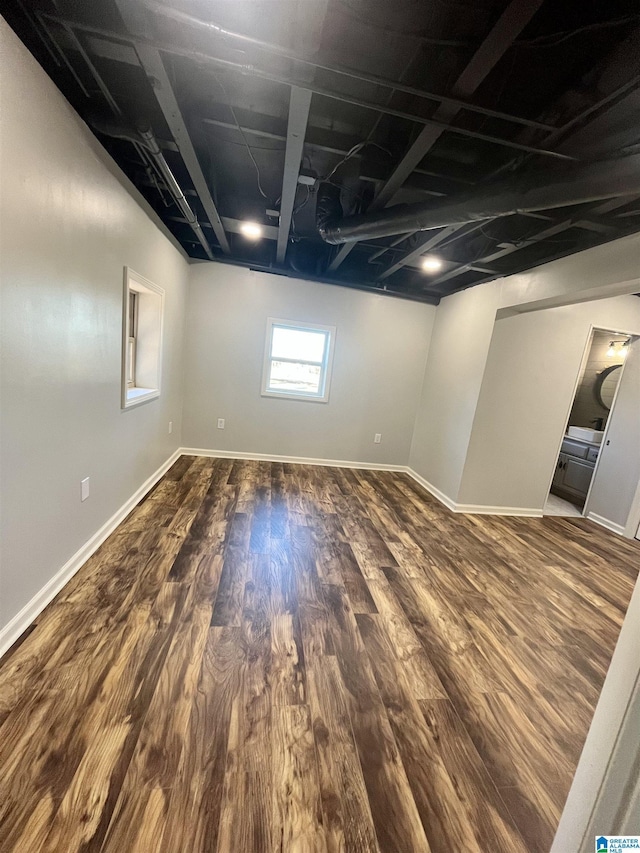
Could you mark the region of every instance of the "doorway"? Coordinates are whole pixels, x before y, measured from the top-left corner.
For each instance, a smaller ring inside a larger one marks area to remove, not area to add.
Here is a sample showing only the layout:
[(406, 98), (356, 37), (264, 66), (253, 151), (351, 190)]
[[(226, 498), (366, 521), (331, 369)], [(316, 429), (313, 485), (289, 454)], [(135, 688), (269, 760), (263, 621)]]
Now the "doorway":
[(629, 334), (607, 329), (592, 329), (586, 349), (574, 397), (543, 514), (570, 517), (582, 516), (593, 481), (615, 399), (618, 386), (629, 350), (631, 338)]

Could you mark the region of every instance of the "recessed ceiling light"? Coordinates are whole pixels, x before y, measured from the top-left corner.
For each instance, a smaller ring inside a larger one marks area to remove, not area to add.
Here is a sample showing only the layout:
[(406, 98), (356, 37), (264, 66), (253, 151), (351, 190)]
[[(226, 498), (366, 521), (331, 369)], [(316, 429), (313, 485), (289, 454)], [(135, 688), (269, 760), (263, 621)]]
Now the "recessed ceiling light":
[(426, 256), (422, 261), (422, 269), (427, 272), (436, 272), (442, 269), (443, 263), (439, 258), (431, 256)]
[(263, 232), (262, 226), (258, 224), (259, 223), (246, 221), (241, 223), (239, 229), (241, 234), (242, 234), (249, 239), (254, 240), (261, 239)]

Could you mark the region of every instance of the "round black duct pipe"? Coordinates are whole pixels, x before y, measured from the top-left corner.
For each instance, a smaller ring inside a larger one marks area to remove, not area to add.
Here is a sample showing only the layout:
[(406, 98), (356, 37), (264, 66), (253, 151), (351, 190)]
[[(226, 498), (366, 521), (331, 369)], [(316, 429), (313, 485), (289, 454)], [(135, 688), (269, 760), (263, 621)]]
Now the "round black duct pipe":
[(458, 225), (522, 213), (528, 213), (600, 201), (608, 198), (640, 194), (640, 153), (621, 158), (582, 164), (565, 168), (530, 173), (475, 190), (435, 206), (433, 202), (394, 206), (379, 211), (343, 218), (339, 199), (340, 189), (331, 185), (321, 184), (318, 194), (317, 229), (325, 242), (336, 245)]

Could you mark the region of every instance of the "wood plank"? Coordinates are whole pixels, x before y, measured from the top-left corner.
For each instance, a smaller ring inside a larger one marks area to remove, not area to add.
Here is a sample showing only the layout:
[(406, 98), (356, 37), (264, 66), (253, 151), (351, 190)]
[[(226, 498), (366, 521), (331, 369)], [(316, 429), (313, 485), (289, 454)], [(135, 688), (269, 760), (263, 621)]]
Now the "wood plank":
[(334, 656), (317, 655), (308, 667), (309, 696), (314, 738), (318, 759), (320, 790), (328, 853), (375, 853), (379, 850), (369, 801), (351, 725), (344, 687), (337, 662)]
[(229, 533), (229, 538), (225, 554), (220, 583), (211, 622), (212, 626), (240, 626), (246, 576), (248, 571), (249, 553), (249, 543), (251, 532), (251, 517), (243, 513), (237, 512), (233, 517)]
[(338, 587), (325, 585), (323, 589), (330, 615), (337, 660), (345, 690), (346, 702), (370, 803), (377, 837), (381, 850), (400, 853), (407, 850), (428, 852), (430, 849), (405, 770), (376, 684), (368, 657), (346, 597)]
[(163, 838), (159, 850), (183, 850), (192, 853), (208, 853), (216, 850), (231, 721), (231, 711), (241, 689), (244, 660), (244, 649), (240, 628), (213, 627), (209, 629), (197, 690), (195, 694), (179, 766), (166, 811)]
[(282, 852), (297, 850), (313, 853), (326, 853), (327, 847), (323, 818), (314, 739), (309, 708), (305, 705), (288, 706), (283, 705), (273, 708), (272, 723), (272, 754), (273, 782), (272, 829), (273, 849)]

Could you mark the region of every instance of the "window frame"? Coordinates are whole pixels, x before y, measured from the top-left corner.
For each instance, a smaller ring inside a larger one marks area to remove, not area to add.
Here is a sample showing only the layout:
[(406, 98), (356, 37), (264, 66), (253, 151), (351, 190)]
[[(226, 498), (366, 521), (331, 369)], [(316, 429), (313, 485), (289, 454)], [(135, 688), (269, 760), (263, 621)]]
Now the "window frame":
[[(123, 279), (121, 385), (121, 409), (126, 410), (160, 397), (161, 392), (164, 306), (164, 289), (125, 266)], [(135, 294), (135, 308), (132, 318), (131, 301), (131, 294)], [(134, 358), (133, 372), (131, 362)]]
[[(327, 403), (329, 400), (336, 332), (336, 327), (299, 321), (269, 317), (267, 321), (262, 375), (261, 396), (308, 402)], [(274, 328), (284, 328), (300, 331), (320, 332), (326, 335), (323, 357), (321, 362), (311, 361), (302, 359), (280, 358), (272, 358), (271, 354)], [(272, 361), (288, 362), (298, 364), (312, 364), (321, 367), (319, 390), (319, 394), (310, 394), (298, 391), (273, 390), (269, 388)]]

